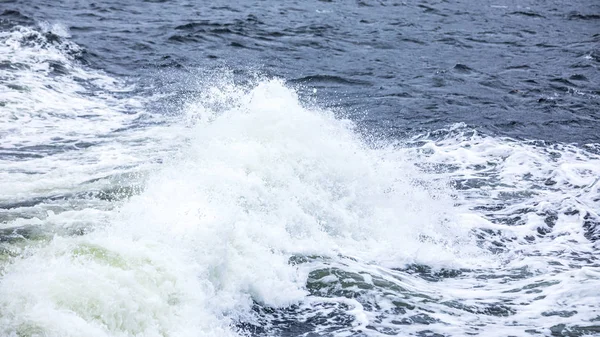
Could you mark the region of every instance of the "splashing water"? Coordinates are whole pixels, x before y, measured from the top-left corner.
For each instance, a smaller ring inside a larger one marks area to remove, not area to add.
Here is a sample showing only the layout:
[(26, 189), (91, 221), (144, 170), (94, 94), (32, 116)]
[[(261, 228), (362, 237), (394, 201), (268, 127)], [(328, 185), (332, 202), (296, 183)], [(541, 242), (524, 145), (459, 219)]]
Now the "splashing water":
[(401, 266), (409, 262), (427, 263), (443, 253), (449, 264), (461, 253), (455, 244), (469, 241), (467, 230), (454, 222), (448, 188), (419, 178), (414, 166), (391, 147), (373, 148), (366, 145), (353, 133), (351, 122), (335, 119), (330, 113), (302, 107), (294, 93), (278, 80), (261, 83), (247, 92), (239, 90), (239, 97), (226, 96), (231, 105), (222, 112), (207, 111), (200, 103), (191, 104), (189, 113), (198, 121), (186, 130), (187, 144), (174, 159), (149, 178), (143, 193), (133, 197), (110, 216), (107, 224), (82, 237), (56, 237), (42, 247), (30, 249), (7, 267), (1, 285), (3, 316), (5, 331), (44, 331), (52, 335), (197, 334), (198, 330), (210, 335), (225, 333), (232, 322), (248, 317), (254, 302), (270, 307), (285, 307), (305, 301), (308, 292), (306, 288), (307, 270), (289, 262), (291, 257), (315, 256), (332, 259), (350, 258), (371, 264)]
[[(40, 34), (24, 28), (3, 36), (1, 49), (12, 45), (25, 62), (40, 67), (57, 57), (70, 70), (56, 79), (43, 72), (6, 72), (17, 83), (26, 83), (37, 95), (11, 91), (9, 107), (18, 120), (32, 120), (30, 134), (15, 134), (6, 119), (3, 130), (13, 151), (71, 136), (99, 142), (89, 147), (49, 152), (42, 156), (2, 161), (2, 224), (0, 228), (0, 336), (84, 336), (389, 335), (565, 335), (576, 336), (598, 332), (598, 264), (596, 259), (600, 164), (597, 145), (546, 144), (485, 136), (461, 124), (398, 142), (364, 140), (352, 122), (305, 103), (281, 80), (260, 80), (248, 88), (226, 80), (204, 86), (175, 119), (140, 129), (126, 127), (133, 123), (126, 107), (135, 97), (124, 101), (114, 93), (124, 86), (104, 87), (97, 96), (74, 79), (79, 75), (110, 80), (109, 76), (82, 68), (65, 56), (64, 48), (43, 46), (44, 37), (30, 46), (18, 44), (20, 34)], [(66, 95), (57, 108), (70, 116), (54, 114), (51, 106), (38, 106), (34, 99), (44, 96)], [(78, 113), (92, 109), (99, 115), (89, 120)], [(55, 54), (35, 60), (36, 48)], [(60, 125), (46, 135), (46, 123)], [(82, 122), (77, 129), (62, 120)], [(70, 98), (84, 103), (69, 106)], [(44, 172), (28, 174), (35, 166)], [(47, 88), (62, 84), (61, 90)]]

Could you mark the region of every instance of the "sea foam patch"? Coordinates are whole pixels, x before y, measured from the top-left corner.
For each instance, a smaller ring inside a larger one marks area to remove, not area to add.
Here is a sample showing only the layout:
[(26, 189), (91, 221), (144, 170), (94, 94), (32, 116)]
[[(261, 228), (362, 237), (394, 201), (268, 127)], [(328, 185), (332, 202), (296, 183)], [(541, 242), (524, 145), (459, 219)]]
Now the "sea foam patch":
[[(132, 168), (153, 163), (169, 150), (173, 133), (161, 132), (161, 127), (147, 128), (142, 123), (164, 123), (164, 118), (146, 112), (144, 106), (149, 99), (132, 94), (132, 86), (103, 72), (85, 66), (78, 60), (84, 49), (71, 41), (68, 30), (62, 25), (42, 23), (37, 27), (14, 26), (0, 32), (0, 103), (3, 113), (0, 117), (0, 134), (2, 141), (0, 148), (0, 205), (6, 214), (0, 214), (4, 223), (14, 218), (11, 209), (27, 208), (46, 203), (56, 203), (61, 200), (109, 189), (118, 178), (132, 173)], [(37, 214), (50, 210), (46, 208), (41, 210), (31, 210)], [(50, 208), (56, 213), (60, 208)]]
[[(178, 135), (170, 139), (177, 152), (145, 175), (142, 186), (94, 215), (88, 208), (30, 218), (40, 225), (77, 222), (86, 217), (95, 223), (91, 230), (75, 233), (61, 232), (15, 254), (3, 268), (0, 283), (0, 326), (7, 335), (179, 336), (256, 334), (267, 335), (290, 330), (340, 335), (365, 334), (369, 335), (446, 333), (492, 335), (593, 331), (598, 309), (590, 300), (597, 279), (594, 241), (587, 227), (598, 201), (596, 153), (573, 145), (545, 144), (484, 136), (462, 125), (400, 142), (367, 143), (357, 134), (353, 122), (335, 117), (332, 112), (302, 104), (295, 92), (279, 80), (261, 80), (248, 88), (225, 81), (202, 88), (198, 97), (189, 101), (181, 118), (160, 129)], [(123, 142), (114, 151), (132, 151), (139, 142)], [(131, 159), (133, 170), (144, 168)]]
[[(146, 335), (227, 334), (236, 332), (236, 322), (252, 320), (254, 305), (276, 308), (305, 305), (317, 312), (333, 303), (350, 317), (350, 329), (365, 328), (369, 321), (360, 302), (334, 298), (323, 301), (311, 294), (306, 282), (316, 263), (307, 269), (294, 262), (313, 256), (329, 259), (349, 258), (367, 263), (401, 267), (408, 263), (434, 261), (436, 254), (445, 256), (443, 264), (455, 264), (462, 252), (458, 245), (470, 242), (469, 232), (455, 221), (447, 187), (433, 182), (426, 189), (418, 170), (392, 147), (372, 147), (364, 143), (354, 131), (351, 122), (337, 119), (329, 112), (302, 106), (294, 92), (278, 80), (270, 80), (226, 96), (228, 104), (184, 129), (176, 127), (187, 139), (179, 154), (147, 178), (143, 192), (132, 196), (113, 212), (105, 225), (81, 236), (56, 237), (40, 248), (32, 248), (6, 268), (0, 287), (2, 302), (5, 332), (40, 331), (50, 335), (66, 335), (71, 331), (100, 336), (142, 334)], [(189, 113), (208, 110), (200, 102), (190, 102), (197, 108)], [(76, 290), (64, 294), (65, 285)], [(47, 320), (38, 314), (40, 309), (46, 313)], [(74, 324), (77, 330), (67, 330)]]

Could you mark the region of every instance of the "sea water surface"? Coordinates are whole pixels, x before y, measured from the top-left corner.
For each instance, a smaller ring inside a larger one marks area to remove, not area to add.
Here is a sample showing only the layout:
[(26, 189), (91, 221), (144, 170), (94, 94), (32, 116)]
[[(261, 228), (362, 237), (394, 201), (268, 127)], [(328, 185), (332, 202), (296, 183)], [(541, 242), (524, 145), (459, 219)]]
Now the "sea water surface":
[(600, 6), (593, 0), (387, 1), (216, 1), (6, 0), (0, 2), (0, 336), (178, 336), (580, 336), (600, 334)]

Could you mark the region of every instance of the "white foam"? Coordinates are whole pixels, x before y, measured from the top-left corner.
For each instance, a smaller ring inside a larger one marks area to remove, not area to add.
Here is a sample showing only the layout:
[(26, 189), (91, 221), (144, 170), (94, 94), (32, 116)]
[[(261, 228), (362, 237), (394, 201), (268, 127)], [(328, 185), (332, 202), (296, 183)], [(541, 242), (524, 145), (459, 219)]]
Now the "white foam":
[[(575, 145), (543, 143), (482, 136), (462, 125), (456, 125), (448, 131), (448, 136), (435, 140), (429, 138), (419, 150), (407, 148), (413, 154), (418, 151), (419, 161), (429, 167), (444, 165), (453, 169), (439, 172), (439, 176), (455, 180), (479, 180), (480, 184), (457, 191), (458, 200), (467, 210), (463, 219), (474, 227), (490, 229), (498, 234), (487, 236), (488, 241), (501, 240), (506, 248), (497, 257), (505, 261), (502, 265), (489, 269), (488, 273), (508, 275), (479, 281), (474, 278), (449, 279), (440, 284), (439, 294), (466, 304), (484, 301), (508, 304), (516, 313), (507, 317), (461, 314), (461, 322), (470, 321), (469, 325), (486, 324), (485, 336), (528, 335), (525, 330), (538, 330), (543, 334), (550, 334), (550, 327), (561, 324), (567, 327), (593, 325), (600, 312), (593, 287), (596, 282), (597, 267), (594, 261), (597, 247), (584, 234), (584, 222), (588, 214), (597, 218), (597, 205), (600, 195), (596, 182), (600, 172), (600, 156)], [(511, 218), (516, 221), (511, 225), (491, 222)], [(507, 277), (520, 270), (530, 276)], [(551, 312), (574, 312), (568, 317), (559, 316)], [(444, 326), (437, 331), (450, 332)], [(547, 234), (540, 234), (539, 229), (544, 229)]]
[[(0, 86), (4, 114), (0, 120), (0, 133), (3, 137), (3, 148), (45, 145), (57, 138), (66, 140), (89, 141), (90, 137), (106, 133), (123, 125), (127, 121), (134, 117), (124, 113), (127, 104), (119, 102), (104, 92), (91, 93), (82, 86), (84, 82), (103, 83), (102, 90), (110, 90), (119, 85), (118, 81), (99, 72), (87, 70), (73, 64), (69, 53), (77, 53), (79, 47), (67, 40), (60, 43), (49, 43), (44, 35), (50, 33), (66, 38), (69, 34), (64, 27), (59, 25), (43, 25), (41, 32), (28, 27), (16, 27), (9, 31), (0, 32), (0, 62), (10, 63), (15, 69), (2, 69), (0, 73), (4, 85)], [(66, 68), (67, 74), (51, 76), (53, 62)], [(139, 108), (138, 102), (132, 101), (133, 108)]]
[[(172, 146), (170, 140), (177, 137), (172, 128), (165, 133), (161, 127), (138, 128), (124, 132), (114, 132), (134, 125), (141, 116), (149, 120), (159, 118), (145, 113), (143, 106), (147, 99), (134, 96), (120, 97), (116, 95), (126, 93), (132, 89), (127, 84), (104, 73), (84, 67), (74, 60), (73, 56), (80, 52), (80, 47), (68, 40), (69, 34), (64, 26), (57, 24), (41, 24), (39, 28), (15, 27), (8, 31), (0, 32), (0, 62), (7, 64), (0, 72), (0, 102), (3, 112), (0, 118), (0, 135), (2, 139), (0, 167), (0, 203), (20, 201), (38, 197), (84, 191), (83, 183), (111, 175), (131, 172), (133, 167), (148, 164), (160, 157)], [(52, 72), (52, 64), (57, 64), (64, 68), (63, 72), (56, 74)], [(48, 35), (58, 36), (60, 41), (49, 41)]]
[[(249, 319), (253, 301), (275, 307), (318, 301), (343, 302), (356, 319), (351, 328), (363, 329), (377, 318), (357, 300), (309, 298), (305, 280), (318, 263), (300, 267), (288, 263), (292, 255), (314, 255), (335, 260), (349, 257), (343, 268), (362, 274), (367, 283), (378, 277), (435, 300), (419, 304), (435, 311), (430, 315), (452, 325), (433, 324), (427, 328), (444, 333), (464, 334), (483, 324), (490, 328), (489, 335), (524, 335), (526, 328), (588, 322), (599, 312), (592, 302), (597, 271), (569, 258), (569, 253), (592, 254), (595, 248), (584, 236), (582, 225), (586, 213), (594, 213), (599, 193), (600, 157), (573, 145), (546, 145), (478, 135), (462, 125), (455, 125), (442, 140), (416, 136), (419, 147), (365, 143), (354, 131), (354, 124), (319, 108), (302, 105), (294, 91), (277, 80), (261, 80), (251, 89), (227, 83), (213, 83), (187, 105), (181, 122), (164, 127), (128, 130), (106, 139), (99, 137), (132, 122), (123, 109), (141, 110), (140, 100), (122, 101), (110, 95), (88, 96), (74, 77), (113, 86), (111, 77), (76, 66), (59, 47), (20, 44), (23, 34), (39, 34), (25, 27), (3, 35), (1, 48), (12, 48), (19, 62), (31, 65), (28, 70), (3, 74), (36, 93), (10, 92), (8, 108), (26, 132), (17, 131), (7, 118), (1, 129), (11, 147), (45, 145), (55, 137), (103, 142), (87, 149), (20, 161), (4, 162), (0, 168), (0, 202), (17, 201), (31, 197), (89, 190), (95, 178), (150, 170), (143, 192), (120, 203), (92, 204), (66, 211), (11, 219), (4, 227), (31, 225), (73, 228), (84, 222), (96, 231), (80, 236), (56, 236), (28, 248), (3, 269), (0, 284), (0, 334), (10, 336), (43, 334), (49, 336), (222, 336), (235, 335), (234, 322)], [(480, 273), (510, 273), (521, 268), (532, 275), (519, 279), (502, 278), (485, 280), (463, 277), (432, 283), (388, 269), (414, 263), (440, 268), (468, 268)], [(478, 308), (506, 301), (516, 314), (502, 317), (472, 313), (440, 304), (452, 300)], [(481, 244), (485, 247), (493, 240), (503, 240), (505, 251), (494, 256), (476, 245), (470, 235), (481, 228), (500, 233)], [(50, 77), (44, 63), (55, 58), (70, 67), (71, 76)], [(480, 180), (481, 186), (456, 191), (447, 186), (453, 180)], [(575, 308), (579, 312), (570, 318), (542, 317), (542, 312)], [(178, 152), (157, 170), (148, 162), (167, 152)], [(548, 214), (557, 215), (551, 233), (537, 236), (538, 228), (545, 226)], [(498, 223), (498, 219), (523, 215), (513, 227)], [(550, 282), (537, 293), (528, 293), (523, 289), (539, 282)], [(580, 270), (556, 267), (548, 262), (579, 263)], [(386, 297), (376, 299), (383, 308), (392, 306)], [(413, 325), (402, 331), (418, 333), (423, 326)], [(485, 211), (481, 206), (505, 206), (498, 211)], [(106, 92), (123, 88), (117, 83)], [(111, 183), (100, 179), (99, 188)], [(88, 120), (90, 110), (98, 115)], [(64, 38), (68, 32), (56, 30)]]
[[(262, 82), (250, 90), (234, 90), (222, 96), (226, 101), (218, 112), (210, 111), (205, 101), (191, 103), (190, 114), (209, 113), (210, 118), (188, 118), (197, 122), (184, 133), (189, 145), (182, 149), (179, 156), (149, 178), (144, 192), (134, 197), (112, 215), (108, 225), (82, 237), (58, 237), (8, 266), (0, 284), (0, 303), (5, 334), (25, 329), (39, 329), (52, 336), (79, 335), (214, 335), (234, 333), (227, 328), (233, 320), (248, 316), (253, 301), (276, 307), (284, 307), (306, 299), (306, 273), (289, 264), (288, 259), (295, 254), (313, 254), (334, 257), (340, 254), (383, 265), (400, 266), (410, 262), (460, 265), (461, 246), (469, 242), (468, 231), (455, 221), (449, 190), (442, 184), (428, 182), (394, 147), (370, 148), (353, 132), (352, 122), (337, 119), (329, 112), (301, 106), (295, 93), (278, 80)], [(359, 326), (367, 324), (359, 306), (355, 307)], [(211, 98), (217, 100), (223, 89), (216, 87)], [(442, 254), (447, 262), (439, 262)]]

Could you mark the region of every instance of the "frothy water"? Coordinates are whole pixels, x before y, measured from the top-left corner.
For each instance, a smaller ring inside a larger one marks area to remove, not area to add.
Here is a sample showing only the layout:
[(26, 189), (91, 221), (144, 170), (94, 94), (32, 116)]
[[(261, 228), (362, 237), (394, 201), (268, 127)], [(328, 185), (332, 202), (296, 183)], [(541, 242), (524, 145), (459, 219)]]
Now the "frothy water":
[(3, 136), (3, 148), (41, 147), (58, 140), (68, 143), (80, 144), (91, 140), (95, 136), (118, 128), (133, 118), (126, 113), (132, 109), (140, 109), (140, 102), (135, 100), (118, 100), (105, 92), (128, 90), (119, 85), (117, 80), (99, 72), (87, 70), (74, 63), (73, 59), (82, 52), (78, 46), (68, 40), (68, 32), (63, 26), (43, 24), (38, 30), (27, 27), (18, 26), (9, 31), (0, 32), (0, 51), (2, 67), (0, 74), (3, 81), (2, 92), (2, 105), (6, 114), (3, 118), (0, 131)]
[[(17, 27), (2, 35), (3, 65), (3, 107), (9, 113), (2, 117), (0, 268), (0, 336), (166, 336), (313, 335), (357, 336), (404, 335), (432, 336), (465, 334), (488, 336), (581, 335), (599, 332), (597, 248), (600, 159), (597, 143), (582, 146), (485, 136), (462, 124), (399, 141), (363, 139), (353, 122), (303, 100), (281, 79), (263, 79), (247, 87), (226, 79), (203, 85), (179, 113), (150, 124), (142, 121), (160, 117), (143, 112), (146, 98), (130, 95), (131, 88), (110, 76), (81, 66), (72, 56), (78, 49), (60, 26), (35, 28)], [(65, 73), (53, 74), (52, 64), (59, 62)]]
[[(126, 95), (133, 89), (129, 84), (98, 71), (83, 67), (77, 60), (83, 50), (68, 39), (69, 32), (61, 25), (42, 24), (36, 28), (16, 26), (9, 30), (0, 32), (0, 77), (2, 81), (0, 88), (2, 115), (0, 119), (0, 134), (2, 141), (0, 148), (0, 197), (2, 228), (29, 223), (37, 224), (35, 218), (46, 217), (46, 213), (65, 210), (62, 199), (85, 199), (91, 195), (104, 195), (105, 199), (117, 198), (108, 181), (119, 181), (124, 177), (133, 178), (157, 161), (169, 147), (176, 135), (162, 132), (163, 118), (145, 113), (144, 104), (153, 98)], [(78, 202), (71, 200), (69, 207), (86, 207), (88, 200)], [(88, 201), (97, 204), (93, 199)]]
[[(107, 218), (106, 225), (82, 237), (56, 238), (43, 247), (29, 252), (8, 267), (2, 285), (9, 311), (7, 326), (12, 330), (41, 328), (56, 331), (57, 335), (86, 333), (137, 334), (151, 335), (162, 331), (176, 335), (201, 331), (214, 335), (213, 327), (223, 328), (247, 316), (254, 302), (271, 307), (283, 307), (302, 302), (306, 295), (306, 271), (289, 262), (291, 257), (352, 258), (382, 265), (401, 266), (408, 261), (430, 261), (442, 253), (450, 263), (459, 252), (455, 243), (469, 241), (467, 231), (452, 220), (452, 201), (443, 185), (433, 188), (418, 179), (415, 167), (392, 148), (373, 149), (364, 144), (353, 131), (351, 122), (335, 119), (330, 113), (302, 107), (293, 91), (276, 80), (261, 83), (249, 91), (237, 90), (239, 97), (225, 96), (230, 106), (220, 113), (205, 110), (201, 102), (191, 104), (189, 112), (197, 122), (187, 130), (188, 143), (172, 161), (150, 176), (142, 193), (133, 197)], [(81, 330), (73, 331), (71, 321), (78, 322)], [(48, 314), (39, 315), (40, 305)], [(216, 88), (214, 98), (223, 92)], [(52, 317), (50, 326), (43, 320)]]

